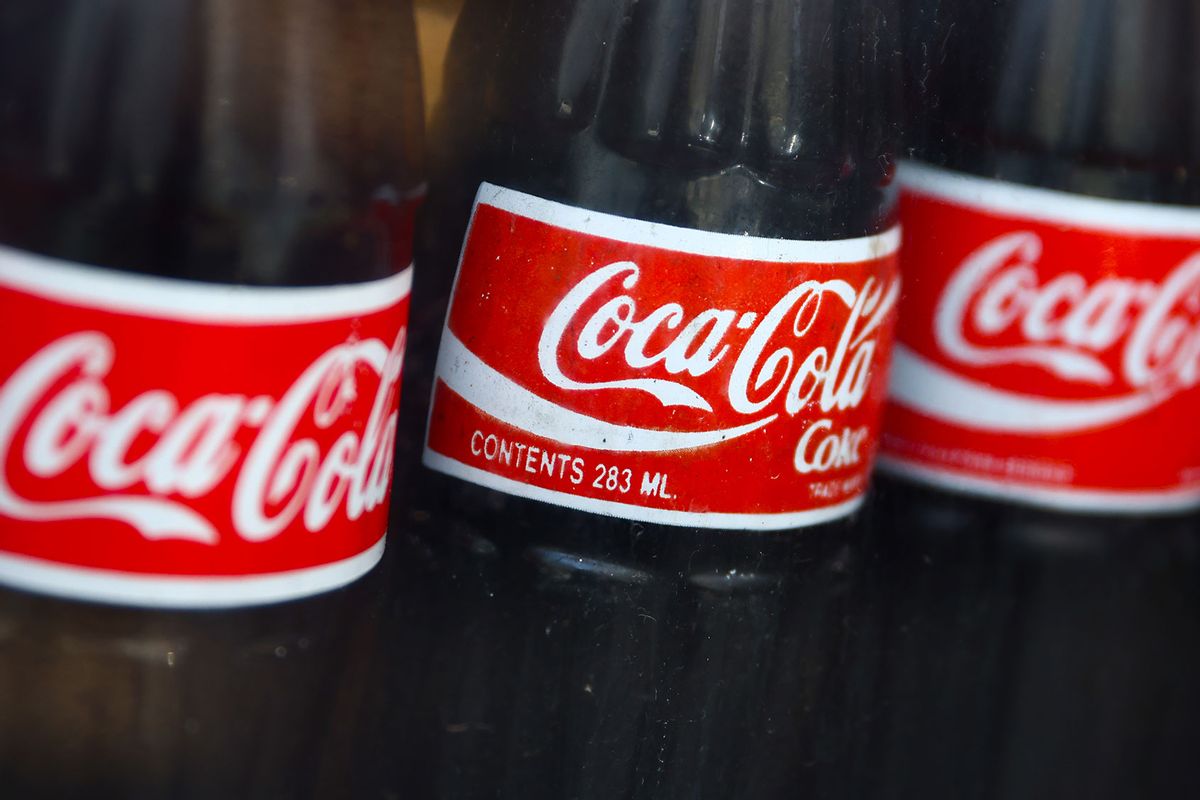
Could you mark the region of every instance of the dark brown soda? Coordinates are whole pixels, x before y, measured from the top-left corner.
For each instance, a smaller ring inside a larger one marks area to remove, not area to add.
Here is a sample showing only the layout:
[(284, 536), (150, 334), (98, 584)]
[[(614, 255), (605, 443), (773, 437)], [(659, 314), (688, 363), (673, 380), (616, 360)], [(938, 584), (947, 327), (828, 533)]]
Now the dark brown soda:
[[(1200, 521), (1195, 514), (1066, 513), (967, 495), (880, 476), (876, 505), (888, 641), (879, 698), (881, 741), (871, 796), (890, 798), (1063, 798), (1193, 797), (1200, 794), (1200, 766), (1194, 756), (1200, 737)], [(907, 143), (912, 158), (969, 174), (1096, 197), (1180, 206), (1200, 206), (1200, 6), (1189, 0), (909, 0), (906, 4)], [(909, 288), (922, 281), (919, 264), (904, 265)]]
[(433, 367), (451, 283), (476, 191), (483, 180), (578, 207), (707, 231), (793, 239), (842, 239), (876, 234), (894, 223), (893, 149), (897, 119), (895, 19), (886, 4), (838, 0), (536, 0), (476, 2), (467, 3), (451, 45), (445, 92), (432, 131), (433, 179), (420, 233), (402, 424), (412, 449), (400, 459), (414, 475), (401, 522), (411, 557), (405, 557), (370, 705), (379, 712), (365, 736), (357, 792), (372, 796), (654, 798), (852, 796), (863, 776), (859, 743), (871, 716), (869, 652), (876, 640), (861, 589), (865, 575), (860, 518), (779, 533), (709, 530), (632, 522), (515, 497), (429, 471), (418, 464)]
[[(269, 286), (342, 284), (387, 276), (408, 262), (409, 238), (372, 211), (382, 198), (401, 197), (422, 182), (420, 98), (411, 7), (401, 0), (11, 0), (0, 5), (0, 242), (10, 247), (114, 270), (201, 281)], [(308, 599), (265, 607), (208, 611), (173, 611), (105, 606), (0, 589), (0, 795), (13, 798), (52, 797), (190, 798), (339, 796), (343, 784), (348, 720), (338, 715), (352, 703), (358, 659), (370, 657), (371, 576), (356, 585)]]

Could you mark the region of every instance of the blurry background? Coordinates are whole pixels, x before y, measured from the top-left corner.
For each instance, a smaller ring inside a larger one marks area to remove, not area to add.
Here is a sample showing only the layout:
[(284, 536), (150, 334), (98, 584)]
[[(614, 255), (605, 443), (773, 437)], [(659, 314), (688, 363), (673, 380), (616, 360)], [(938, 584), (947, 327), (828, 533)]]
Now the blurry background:
[(454, 23), (464, 0), (416, 0), (415, 7), (424, 89), (427, 122), (441, 97), (445, 57)]

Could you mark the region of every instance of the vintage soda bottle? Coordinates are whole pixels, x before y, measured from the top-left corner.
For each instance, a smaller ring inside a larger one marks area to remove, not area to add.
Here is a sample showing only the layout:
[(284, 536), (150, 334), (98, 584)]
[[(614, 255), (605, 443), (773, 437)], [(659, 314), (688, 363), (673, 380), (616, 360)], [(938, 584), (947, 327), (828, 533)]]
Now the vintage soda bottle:
[(421, 113), (411, 9), (406, 1), (295, 2), (13, 0), (0, 9), (0, 309), (4, 333), (0, 374), (0, 781), (4, 795), (151, 797), (298, 796), (313, 792), (327, 767), (332, 713), (366, 599), (358, 580), (383, 552), (409, 283), (414, 190), (421, 186)]
[(467, 2), (452, 42), (443, 101), (435, 117), (430, 195), (419, 233), (413, 319), (401, 430), (414, 487), (401, 527), (410, 552), (370, 707), (384, 710), (365, 739), (378, 747), (360, 774), (372, 790), (463, 797), (754, 797), (853, 794), (870, 703), (871, 616), (863, 606), (860, 507), (874, 453), (898, 286), (893, 175), (897, 121), (896, 19), (884, 3), (820, 1), (690, 2)]
[(1200, 10), (1191, 2), (921, 1), (909, 3), (906, 50), (910, 160), (901, 167), (905, 279), (881, 456), (880, 534), (889, 639), (881, 701), (887, 723), (878, 797), (1190, 796), (1200, 777), (1189, 754), (1196, 739), (1194, 670), (1200, 662), (1200, 626), (1196, 623), (1200, 434), (1192, 420), (1200, 403), (1200, 189), (1195, 38)]

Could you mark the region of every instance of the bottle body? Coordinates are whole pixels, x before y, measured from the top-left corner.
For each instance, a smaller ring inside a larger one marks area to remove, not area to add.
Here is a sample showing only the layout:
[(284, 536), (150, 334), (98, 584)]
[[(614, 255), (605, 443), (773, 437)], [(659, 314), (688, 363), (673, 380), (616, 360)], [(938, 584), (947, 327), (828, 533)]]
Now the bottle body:
[[(1162, 697), (1193, 703), (1186, 675), (1197, 658), (1195, 621), (1185, 609), (1194, 599), (1196, 523), (1192, 466), (1198, 454), (1185, 419), (1195, 401), (1183, 351), (1162, 340), (1160, 322), (1176, 318), (1182, 344), (1195, 326), (1183, 299), (1200, 229), (1192, 144), (1196, 98), (1188, 34), (1198, 22), (1189, 3), (1006, 3), (978, 10), (961, 3), (910, 3), (908, 146), (913, 163), (906, 191), (909, 292), (902, 302), (892, 396), (885, 429), (879, 499), (892, 577), (885, 590), (897, 598), (888, 646), (895, 669), (887, 693), (893, 696), (890, 796), (1051, 796), (1061, 792), (1115, 797), (1146, 792), (1180, 797), (1194, 790), (1196, 776), (1177, 750), (1195, 735)], [(1154, 737), (1159, 747), (1133, 755), (1134, 743)], [(1137, 286), (1139, 300), (1120, 301), (1122, 287)], [(1152, 367), (1139, 348), (1159, 341)], [(917, 650), (924, 650), (937, 669), (920, 667)], [(938, 776), (933, 764), (959, 764)], [(957, 608), (944, 607), (952, 586)]]
[[(424, 774), (431, 791), (459, 796), (786, 796), (796, 785), (840, 782), (859, 754), (855, 743), (865, 716), (866, 666), (843, 667), (870, 641), (865, 624), (850, 631), (841, 623), (863, 618), (858, 519), (842, 514), (802, 528), (738, 529), (748, 510), (734, 505), (740, 490), (721, 471), (691, 473), (712, 475), (709, 494), (686, 508), (670, 502), (681, 496), (692, 461), (681, 461), (664, 486), (633, 445), (579, 447), (596, 420), (647, 433), (697, 433), (696, 420), (719, 415), (727, 401), (695, 360), (671, 374), (626, 354), (630, 330), (603, 348), (620, 323), (597, 316), (604, 302), (635, 303), (637, 320), (679, 307), (680, 321), (648, 333), (640, 351), (647, 357), (670, 345), (673, 332), (710, 308), (709, 332), (727, 312), (730, 365), (746, 341), (737, 337), (808, 274), (783, 287), (762, 306), (736, 305), (731, 287), (748, 294), (755, 274), (780, 274), (778, 252), (796, 243), (871, 242), (891, 229), (890, 142), (894, 135), (893, 98), (882, 64), (864, 44), (892, 21), (880, 11), (831, 4), (467, 4), (453, 41), (434, 138), (440, 148), (420, 236), (415, 297), (427, 318), (413, 325), (403, 440), (417, 446), (403, 459), (416, 475), (407, 528), (422, 568), (409, 594), (436, 597), (436, 607), (450, 610), (423, 645), (433, 648), (438, 666), (375, 684), (383, 699), (432, 686), (412, 711), (427, 733), (408, 731), (421, 755), (409, 761), (407, 745), (377, 756), (367, 769), (384, 787), (410, 786), (409, 775)], [(631, 300), (590, 295), (554, 345), (545, 332), (571, 289), (615, 271)], [(522, 388), (525, 405), (500, 408), (502, 394), (480, 391), (456, 371), (477, 359)], [(565, 388), (571, 381), (659, 380), (635, 385), (702, 400), (712, 413), (676, 405), (672, 418), (650, 394), (622, 386)], [(597, 358), (587, 363), (570, 354), (588, 319), (596, 319)], [(398, 622), (393, 663), (426, 631)], [(550, 434), (562, 470), (536, 477)], [(803, 42), (818, 43), (828, 28), (829, 60), (805, 60)], [(562, 434), (563, 407), (592, 421)], [(703, 516), (729, 502), (724, 510), (743, 519), (725, 526)], [(462, 417), (454, 404), (465, 397), (489, 417)], [(507, 428), (494, 443), (487, 436), (516, 419), (523, 427), (515, 443)], [(536, 355), (553, 349), (561, 377)], [(539, 423), (524, 420), (528, 408), (540, 409)], [(775, 256), (754, 255), (756, 247), (775, 247)], [(451, 335), (461, 357), (446, 358)], [(700, 336), (680, 356), (703, 350)], [(752, 310), (745, 329), (732, 323)], [(582, 476), (571, 484), (576, 456)]]
[[(346, 698), (324, 688), (352, 669), (370, 594), (357, 578), (379, 559), (386, 513), (386, 458), (355, 485), (369, 494), (353, 520), (339, 504), (326, 519), (303, 518), (318, 461), (328, 462), (328, 435), (344, 432), (336, 419), (310, 417), (312, 399), (301, 376), (346, 363), (365, 400), (342, 405), (343, 421), (355, 419), (363, 452), (391, 453), (386, 410), (398, 390), (398, 348), (411, 256), (411, 193), (421, 182), (420, 102), (410, 8), (374, 3), (245, 6), (225, 3), (13, 3), (3, 13), (5, 134), (0, 145), (4, 301), (15, 324), (1, 379), (8, 409), (23, 409), (5, 425), (5, 495), (0, 514), (0, 550), (4, 554), (1, 767), (6, 787), (23, 796), (66, 796), (97, 791), (125, 796), (310, 793), (328, 779), (341, 749), (329, 721)], [(270, 472), (277, 434), (279, 454), (303, 439), (312, 459), (253, 516), (255, 462)], [(72, 352), (80, 355), (38, 394), (26, 378)], [(362, 325), (370, 356), (337, 349), (350, 326)], [(343, 552), (319, 554), (300, 529), (330, 532), (325, 541)], [(369, 421), (369, 398), (378, 399), (379, 415)]]

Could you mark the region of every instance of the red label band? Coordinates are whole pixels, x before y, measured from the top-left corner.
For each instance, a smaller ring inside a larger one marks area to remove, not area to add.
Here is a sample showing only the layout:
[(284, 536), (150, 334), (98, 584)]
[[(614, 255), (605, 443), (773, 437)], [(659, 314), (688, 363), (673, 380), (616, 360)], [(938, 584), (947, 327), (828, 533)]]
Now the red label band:
[(1200, 209), (1103, 200), (982, 179), (910, 163), (902, 171), (905, 190), (902, 206), (909, 285), (901, 307), (881, 466), (943, 486), (1064, 509), (1138, 512), (1171, 511), (1200, 505), (1200, 391)]
[(0, 583), (101, 602), (172, 607), (217, 607), (279, 601), (313, 594), (348, 583), (370, 569), (382, 555), (411, 271), (369, 283), (317, 288), (252, 288), (152, 278), (82, 267), (0, 247), (0, 317), (6, 321), (0, 359)]
[(718, 234), (599, 214), (484, 183), (467, 236), (439, 354), (425, 457), (429, 467), (497, 490), (576, 509), (647, 522), (731, 529), (781, 529), (820, 523), (849, 514), (861, 501), (875, 450), (899, 283), (896, 268), (897, 229), (871, 238), (824, 242), (802, 242)]

